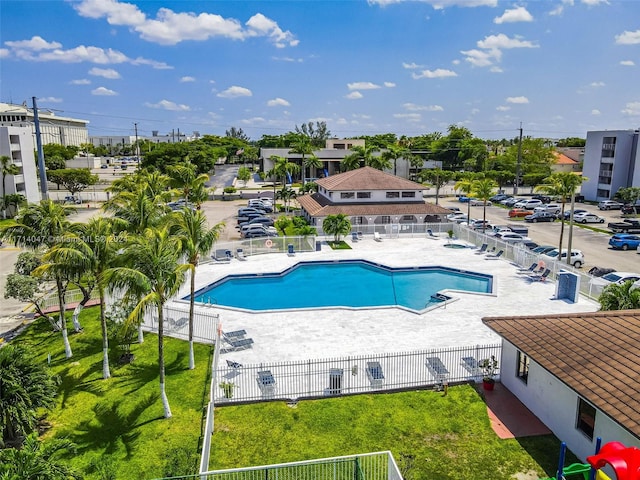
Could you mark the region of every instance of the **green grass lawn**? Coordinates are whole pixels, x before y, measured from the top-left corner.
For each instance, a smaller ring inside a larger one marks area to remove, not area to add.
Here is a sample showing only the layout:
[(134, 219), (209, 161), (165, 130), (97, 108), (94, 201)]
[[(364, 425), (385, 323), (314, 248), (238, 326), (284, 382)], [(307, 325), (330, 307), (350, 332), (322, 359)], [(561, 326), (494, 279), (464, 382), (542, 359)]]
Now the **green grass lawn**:
[[(442, 479), (471, 480), (508, 479), (518, 473), (530, 473), (529, 478), (547, 477), (555, 474), (560, 442), (554, 435), (500, 440), (491, 429), (485, 403), (472, 385), (450, 387), (447, 395), (428, 390), (388, 394), (362, 395), (300, 402), (293, 408), (282, 402), (217, 407), (210, 469), (235, 468), (387, 450), (391, 451), (407, 480), (433, 480)], [(576, 460), (571, 455), (566, 464)]]
[(44, 362), (50, 353), (52, 372), (59, 375), (61, 379), (56, 408), (46, 416), (51, 428), (44, 437), (66, 437), (78, 446), (77, 454), (68, 456), (67, 461), (89, 479), (143, 479), (198, 472), (201, 430), (208, 393), (210, 369), (211, 347), (196, 345), (196, 370), (188, 371), (188, 343), (165, 338), (166, 388), (174, 417), (165, 420), (159, 394), (157, 358), (157, 335), (145, 334), (145, 343), (131, 345), (135, 360), (130, 365), (118, 365), (119, 350), (113, 348), (111, 378), (106, 381), (102, 379), (102, 350), (98, 315), (100, 310), (96, 307), (84, 310), (80, 319), (85, 332), (69, 335), (74, 356), (70, 360), (65, 359), (61, 334), (53, 333), (47, 321), (37, 321), (15, 341), (31, 346)]

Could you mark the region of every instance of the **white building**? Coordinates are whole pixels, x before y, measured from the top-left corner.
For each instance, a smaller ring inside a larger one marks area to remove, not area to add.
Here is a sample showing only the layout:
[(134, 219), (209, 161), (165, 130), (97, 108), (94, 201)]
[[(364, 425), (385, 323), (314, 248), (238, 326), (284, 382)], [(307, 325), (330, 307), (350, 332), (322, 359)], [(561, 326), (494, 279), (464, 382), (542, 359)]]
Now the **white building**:
[[(37, 167), (34, 153), (35, 149), (31, 128), (30, 126), (21, 127), (13, 126), (0, 126), (0, 155), (9, 157), (12, 163), (19, 168), (19, 173), (15, 175), (7, 175), (5, 179), (6, 194), (20, 194), (24, 196), (28, 202), (39, 202), (41, 198), (39, 188)], [(0, 183), (0, 191), (3, 189)]]
[[(87, 126), (89, 122), (85, 120), (57, 116), (54, 112), (39, 108), (38, 113), (41, 135), (42, 144), (59, 144), (65, 146), (78, 146), (89, 141)], [(24, 104), (20, 105), (0, 103), (0, 126), (30, 127), (33, 138), (33, 144), (36, 145), (34, 116), (33, 109), (29, 108)]]
[(583, 175), (589, 179), (582, 185), (581, 194), (589, 201), (599, 201), (613, 198), (616, 193), (620, 188), (635, 187), (640, 187), (640, 163), (639, 130), (612, 130), (610, 131), (592, 131), (587, 133), (584, 157)]

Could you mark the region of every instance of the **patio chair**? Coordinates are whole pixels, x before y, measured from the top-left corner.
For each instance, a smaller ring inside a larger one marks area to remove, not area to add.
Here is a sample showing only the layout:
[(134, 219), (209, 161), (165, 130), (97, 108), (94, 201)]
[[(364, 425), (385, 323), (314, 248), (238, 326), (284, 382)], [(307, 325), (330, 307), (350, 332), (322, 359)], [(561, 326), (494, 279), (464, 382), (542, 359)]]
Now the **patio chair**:
[(480, 368), (478, 360), (474, 357), (461, 357), (461, 364), (472, 376), (477, 377), (482, 375), (482, 369)]
[(481, 255), (486, 253), (488, 246), (488, 244), (484, 243), (483, 243), (479, 249), (478, 251), (474, 252), (476, 255)]
[(363, 238), (363, 233), (360, 231), (358, 231), (357, 234), (358, 240), (362, 240)]
[(434, 239), (439, 239), (438, 235), (435, 235), (431, 229), (427, 229), (427, 238)]
[(270, 370), (265, 370), (263, 371), (258, 371), (256, 379), (263, 396), (273, 396), (276, 391), (276, 382), (274, 376)]
[(251, 348), (254, 342), (252, 338), (245, 338), (229, 336), (223, 333), (222, 336), (223, 341), (229, 346), (225, 347), (220, 350), (221, 353), (225, 353), (234, 352), (246, 349)]
[(366, 373), (372, 387), (381, 387), (383, 384), (385, 379), (381, 365), (377, 360), (372, 362), (367, 362)]
[(290, 256), (295, 256), (294, 244), (288, 244), (288, 248), (287, 255)]
[(426, 366), (429, 371), (433, 376), (437, 382), (441, 384), (445, 382), (449, 376), (449, 372), (439, 357), (426, 357)]
[(379, 232), (375, 231), (374, 234), (374, 240), (380, 242), (382, 241), (382, 237), (381, 237)]
[(518, 269), (516, 273), (519, 274), (530, 274), (534, 273), (538, 266), (538, 262), (534, 262), (527, 268), (522, 268)]
[(229, 263), (232, 257), (231, 255), (231, 251), (224, 249), (217, 249), (211, 257), (214, 261), (222, 263)]
[(243, 261), (247, 259), (242, 248), (238, 248), (236, 249), (236, 253), (235, 255), (237, 259)]
[(242, 364), (230, 360), (226, 360), (226, 362), (229, 368), (236, 370), (242, 367)]
[(532, 282), (545, 282), (551, 272), (551, 270), (547, 268), (541, 274), (537, 274), (531, 275), (527, 278)]
[(246, 335), (246, 331), (244, 329), (240, 329), (242, 330), (238, 330), (229, 332), (223, 332), (223, 337), (225, 337), (233, 339), (238, 339), (239, 337), (243, 337)]
[(499, 258), (504, 254), (504, 250), (499, 250), (498, 252), (494, 253), (490, 253), (485, 256), (485, 259), (488, 260), (495, 260)]
[(357, 242), (358, 240), (358, 236), (357, 232), (352, 232), (352, 240), (353, 242)]

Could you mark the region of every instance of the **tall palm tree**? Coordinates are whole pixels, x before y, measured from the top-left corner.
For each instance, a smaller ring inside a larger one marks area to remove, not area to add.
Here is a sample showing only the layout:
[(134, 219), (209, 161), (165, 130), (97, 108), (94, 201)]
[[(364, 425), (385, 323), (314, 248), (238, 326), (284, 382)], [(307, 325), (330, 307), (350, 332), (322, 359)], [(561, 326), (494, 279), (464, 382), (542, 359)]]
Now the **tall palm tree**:
[(303, 187), (306, 182), (306, 166), (305, 157), (312, 155), (313, 151), (313, 145), (311, 144), (311, 140), (307, 135), (301, 134), (297, 134), (294, 141), (291, 146), (289, 153), (300, 154), (302, 159), (301, 161), (302, 173)]
[(493, 196), (498, 185), (492, 180), (488, 178), (484, 178), (476, 180), (472, 183), (472, 190), (471, 194), (475, 197), (483, 201), (483, 221), (482, 232), (485, 233), (486, 223), (486, 210), (487, 202), (491, 196)]
[(123, 191), (114, 196), (104, 204), (103, 209), (128, 223), (127, 230), (131, 233), (140, 233), (150, 227), (157, 226), (162, 220), (167, 212), (163, 202), (168, 199), (164, 193), (153, 196), (143, 186), (133, 191)]
[[(374, 164), (379, 166), (382, 163), (377, 163), (372, 159), (374, 158), (373, 153), (379, 151), (378, 147), (372, 145), (370, 146), (354, 146), (350, 149), (352, 153), (348, 155), (342, 160), (341, 165), (344, 171), (347, 171), (357, 169), (363, 166), (372, 166), (373, 168), (377, 168)], [(390, 168), (390, 161), (389, 163), (387, 168)]]
[(283, 200), (285, 208), (285, 213), (289, 213), (289, 205), (291, 200), (297, 197), (296, 192), (291, 188), (285, 186), (281, 189), (276, 192), (276, 198)]
[[(267, 176), (282, 180), (281, 181), (283, 188), (286, 187), (286, 183), (287, 175), (297, 173), (301, 167), (294, 162), (290, 162), (286, 157), (274, 156), (269, 157), (274, 163), (273, 168), (266, 173)], [(273, 184), (274, 192), (274, 212), (276, 212), (275, 198), (276, 196), (276, 180)]]
[(181, 192), (181, 196), (184, 200), (199, 204), (202, 200), (198, 198), (196, 203), (192, 197), (194, 192), (201, 191), (205, 183), (209, 181), (209, 176), (204, 173), (198, 175), (196, 166), (188, 162), (182, 164), (172, 165), (167, 167), (167, 171), (169, 175), (169, 185)]
[[(557, 172), (544, 179), (545, 183), (536, 187), (535, 190), (543, 192), (555, 197), (559, 197), (561, 202), (561, 215), (560, 213), (561, 227), (558, 251), (559, 251), (558, 258), (562, 258), (562, 250), (564, 231), (565, 220), (564, 214), (567, 200), (572, 199), (575, 194), (576, 190), (583, 182), (589, 179), (571, 172)], [(571, 261), (570, 251), (567, 255), (567, 264), (570, 265)], [(572, 228), (572, 222), (569, 227)]]
[(179, 237), (181, 241), (182, 251), (186, 256), (187, 261), (191, 267), (190, 272), (190, 296), (189, 319), (189, 369), (195, 369), (193, 338), (193, 327), (195, 286), (195, 278), (196, 268), (199, 262), (200, 256), (208, 254), (211, 250), (213, 245), (218, 239), (225, 225), (224, 223), (218, 223), (213, 228), (208, 228), (206, 217), (201, 210), (194, 211), (186, 207), (172, 215), (171, 222), (171, 232)]
[(634, 287), (634, 281), (628, 281), (623, 284), (612, 284), (605, 287), (602, 292), (598, 300), (601, 305), (601, 310), (607, 310), (605, 311), (615, 310), (640, 309), (640, 288)]
[(6, 215), (7, 205), (6, 198), (7, 194), (6, 189), (6, 177), (9, 175), (17, 175), (20, 171), (19, 167), (12, 163), (10, 157), (4, 155), (0, 157), (0, 170), (2, 177), (2, 202), (3, 218), (6, 219)]
[(410, 152), (407, 148), (403, 147), (400, 143), (397, 142), (387, 145), (386, 150), (382, 152), (382, 158), (393, 163), (393, 171), (394, 175), (397, 175), (397, 163), (398, 159), (407, 157)]
[(350, 221), (348, 217), (344, 214), (338, 214), (336, 215), (330, 215), (325, 218), (322, 225), (323, 230), (325, 233), (334, 235), (334, 241), (336, 242), (340, 241), (341, 236), (346, 235), (350, 232), (352, 226)]
[(180, 238), (171, 235), (167, 226), (159, 229), (147, 228), (141, 235), (133, 235), (130, 241), (119, 256), (123, 266), (110, 269), (106, 274), (106, 282), (112, 291), (123, 292), (126, 300), (135, 299), (136, 304), (126, 321), (126, 326), (140, 325), (146, 312), (155, 310), (158, 318), (158, 359), (160, 394), (166, 419), (172, 416), (165, 388), (164, 335), (164, 306), (169, 299), (176, 295), (185, 281), (186, 273), (191, 269), (191, 265), (179, 261), (183, 251)]
[[(470, 194), (473, 189), (473, 184), (475, 177), (473, 173), (468, 172), (463, 175), (463, 177), (456, 182), (454, 186), (454, 190), (459, 190), (466, 194)], [(467, 226), (470, 222), (470, 201), (467, 204)]]
[[(303, 168), (309, 168), (309, 173), (311, 176), (311, 168), (316, 169), (316, 174), (318, 169), (322, 168), (323, 162), (315, 155), (311, 154), (311, 155), (303, 159)], [(303, 183), (303, 190), (307, 191), (306, 187), (306, 183)]]
[[(62, 241), (71, 224), (67, 216), (76, 211), (72, 206), (57, 204), (50, 200), (43, 200), (36, 204), (31, 204), (22, 210), (18, 217), (0, 229), (0, 237), (9, 239), (18, 246), (35, 250), (49, 250)], [(64, 268), (52, 269), (53, 277), (56, 284), (59, 303), (59, 320), (67, 359), (72, 356), (72, 351), (69, 343), (65, 313), (66, 309), (64, 298), (68, 282), (68, 278)], [(35, 270), (34, 275), (38, 274)]]

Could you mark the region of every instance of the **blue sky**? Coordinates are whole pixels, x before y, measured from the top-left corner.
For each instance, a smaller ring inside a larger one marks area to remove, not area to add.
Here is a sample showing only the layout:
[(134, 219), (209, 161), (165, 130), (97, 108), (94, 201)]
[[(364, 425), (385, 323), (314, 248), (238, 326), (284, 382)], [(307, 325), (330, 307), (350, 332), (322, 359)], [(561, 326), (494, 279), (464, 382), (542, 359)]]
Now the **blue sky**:
[(437, 131), (445, 133), (449, 124), (463, 125), (480, 138), (514, 138), (521, 123), (526, 136), (549, 137), (585, 136), (588, 130), (638, 128), (640, 124), (640, 2), (635, 0), (548, 0), (505, 2), (497, 0), (237, 1), (0, 0), (0, 102), (21, 103), (36, 95), (40, 107), (54, 109), (59, 115), (90, 120), (90, 135), (132, 135), (137, 122), (139, 135), (150, 135), (152, 130), (223, 135), (231, 127), (241, 128), (252, 139), (289, 132), (302, 123), (324, 121), (334, 137), (345, 137), (386, 133), (414, 136)]

